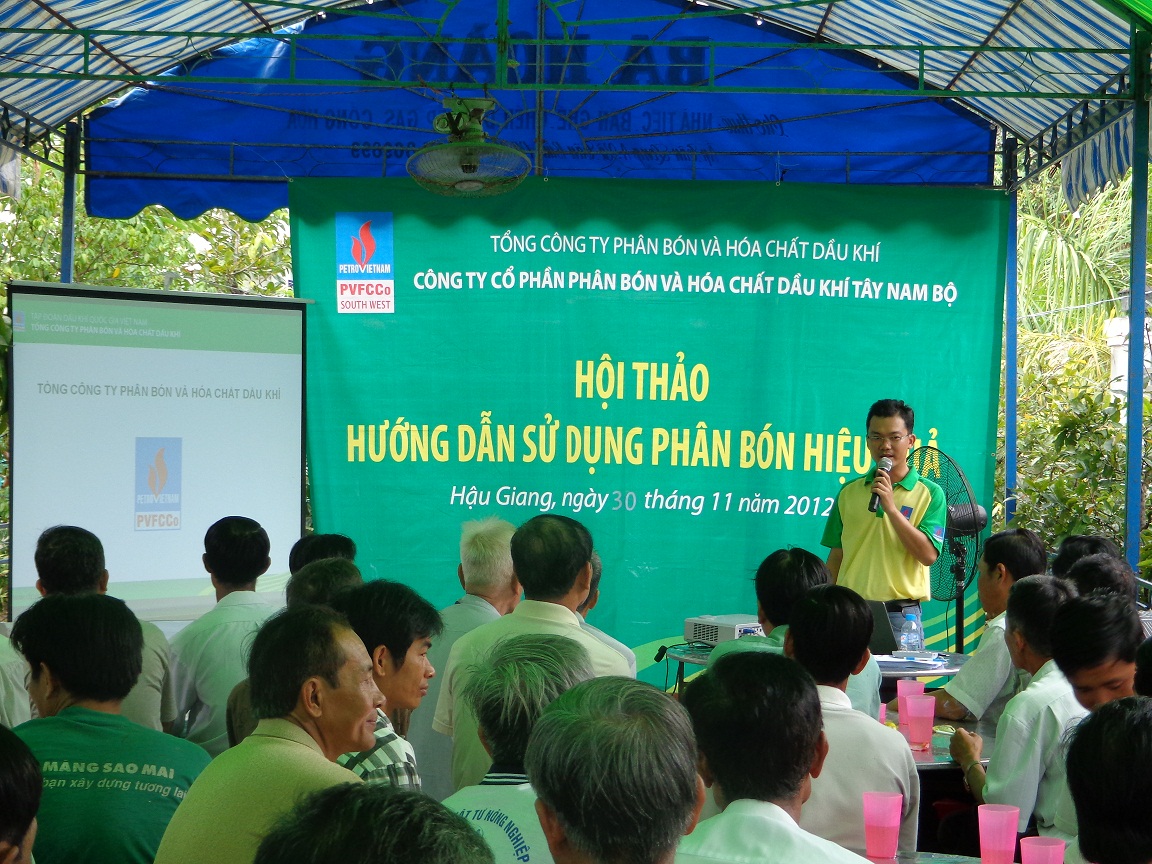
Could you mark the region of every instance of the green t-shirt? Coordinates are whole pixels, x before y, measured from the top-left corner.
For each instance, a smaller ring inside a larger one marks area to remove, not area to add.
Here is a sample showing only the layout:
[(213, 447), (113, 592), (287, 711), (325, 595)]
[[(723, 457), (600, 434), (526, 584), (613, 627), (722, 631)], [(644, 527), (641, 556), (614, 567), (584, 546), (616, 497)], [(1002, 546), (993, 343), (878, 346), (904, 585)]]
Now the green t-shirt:
[(44, 779), (43, 798), (37, 815), (39, 827), (33, 851), (37, 864), (151, 864), (171, 816), (193, 782), (211, 759), (200, 746), (139, 725), (123, 717), (73, 706), (52, 717), (31, 720), (13, 730), (26, 743), (40, 763)]

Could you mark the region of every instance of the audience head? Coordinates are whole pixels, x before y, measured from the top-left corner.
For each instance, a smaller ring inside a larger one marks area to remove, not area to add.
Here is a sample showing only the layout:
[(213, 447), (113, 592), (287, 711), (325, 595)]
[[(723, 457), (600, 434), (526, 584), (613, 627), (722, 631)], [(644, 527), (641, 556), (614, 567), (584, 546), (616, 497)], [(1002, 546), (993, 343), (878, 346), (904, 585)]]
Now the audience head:
[(1070, 581), (1081, 595), (1097, 590), (1102, 590), (1120, 594), (1135, 600), (1137, 593), (1137, 586), (1133, 572), (1124, 559), (1105, 554), (1094, 554), (1080, 558), (1068, 570), (1064, 578)]
[(289, 570), (292, 575), (296, 574), (307, 564), (324, 559), (335, 558), (351, 561), (355, 560), (357, 549), (354, 541), (345, 535), (334, 533), (312, 534), (303, 536), (293, 545), (289, 555)]
[(594, 676), (589, 654), (581, 644), (565, 636), (546, 634), (531, 634), (508, 637), (496, 643), (482, 663), (473, 667), (460, 695), (471, 708), (494, 763), (504, 766), (522, 766), (530, 732), (546, 706), (571, 687)]
[(34, 561), (38, 576), (37, 587), (42, 595), (99, 592), (106, 590), (108, 575), (105, 565), (104, 551), (100, 540), (91, 532), (76, 526), (58, 525), (47, 529), (39, 536), (34, 553)]
[(292, 572), (285, 589), (287, 606), (294, 606), (304, 604), (328, 605), (337, 594), (363, 584), (363, 579), (359, 569), (351, 560), (339, 557), (315, 559)]
[(693, 828), (703, 799), (696, 768), (696, 748), (688, 715), (672, 697), (652, 686), (627, 678), (603, 677), (577, 684), (549, 705), (532, 730), (525, 759), (527, 776), (538, 796), (536, 808), (556, 864), (577, 860), (604, 863), (653, 864), (669, 859), (682, 835)]
[(1105, 704), (1087, 716), (1073, 731), (1067, 754), (1067, 782), (1074, 803), (1079, 829), (1078, 841), (1083, 858), (1098, 864), (1145, 864), (1152, 861), (1152, 822), (1148, 815), (1152, 810), (1152, 771), (1147, 770), (1152, 761), (1152, 699), (1137, 695)]
[(591, 573), (590, 563), (593, 547), (591, 535), (581, 523), (568, 517), (554, 514), (543, 514), (527, 521), (516, 530), (510, 544), (514, 570), (527, 598), (540, 601), (558, 601), (579, 588), (581, 602), (586, 595)]
[(1045, 575), (1031, 575), (1015, 581), (1008, 596), (1005, 636), (1013, 662), (1019, 668), (1026, 669), (1036, 661), (1046, 661), (1052, 657), (1052, 628), (1056, 613), (1063, 604), (1076, 595), (1074, 587), (1069, 583), (1056, 577)]
[(305, 605), (287, 609), (267, 620), (254, 637), (248, 664), (252, 708), (257, 719), (291, 718), (315, 739), (331, 762), (343, 753), (367, 750), (373, 746), (376, 711), (384, 701), (374, 681), (372, 663), (361, 641), (342, 615), (326, 607)]
[(810, 793), (810, 778), (819, 775), (827, 749), (818, 694), (811, 676), (798, 663), (777, 654), (762, 652), (735, 652), (725, 656), (687, 686), (682, 700), (692, 719), (706, 782), (714, 783), (717, 802), (722, 807), (735, 800), (750, 799), (779, 803), (806, 799)]
[(1136, 658), (1136, 670), (1134, 684), (1136, 693), (1143, 696), (1152, 696), (1152, 639), (1146, 639), (1139, 647)]
[(435, 672), (427, 657), (432, 638), (440, 634), (443, 625), (438, 610), (410, 587), (397, 582), (379, 580), (363, 584), (332, 599), (332, 606), (344, 615), (368, 651), (377, 685), (385, 697), (388, 711), (418, 707)]
[(813, 587), (830, 583), (831, 577), (824, 560), (803, 548), (793, 547), (777, 550), (766, 557), (757, 570), (755, 578), (755, 588), (762, 619), (774, 627), (789, 625), (793, 606)]
[(461, 531), (459, 576), (465, 592), (498, 601), (493, 605), (501, 605), (501, 601), (513, 608), (520, 598), (521, 588), (513, 569), (510, 544), (516, 529), (510, 522), (494, 517), (465, 522)]
[(281, 819), (260, 844), (253, 864), (381, 864), (385, 862), (419, 862), (423, 864), (493, 864), (493, 855), (489, 846), (465, 819), (424, 794), (379, 783), (348, 784), (332, 787), (308, 796), (292, 811)]
[(239, 516), (229, 516), (215, 522), (205, 533), (203, 563), (205, 568), (216, 581), (227, 587), (236, 588), (253, 584), (270, 566), (270, 542), (267, 534), (256, 520)]
[(1046, 549), (1038, 535), (1027, 529), (1009, 529), (992, 535), (986, 542), (978, 562), (978, 596), (989, 620), (1005, 611), (1009, 594), (1015, 581), (1028, 576), (1044, 573), (1046, 568)]
[(1051, 574), (1062, 578), (1066, 577), (1073, 564), (1082, 558), (1099, 554), (1105, 554), (1118, 559), (1123, 559), (1123, 552), (1115, 542), (1105, 536), (1097, 535), (1072, 535), (1065, 538), (1061, 543), (1058, 551), (1051, 564)]
[(19, 616), (12, 628), (11, 641), (28, 662), (30, 669), (29, 694), (41, 716), (52, 716), (70, 704), (82, 701), (120, 702), (127, 696), (139, 677), (142, 666), (143, 635), (139, 621), (123, 601), (101, 594), (49, 594)]
[(837, 585), (821, 585), (813, 588), (793, 607), (786, 642), (787, 651), (819, 684), (835, 686), (843, 685), (851, 675), (859, 672), (867, 662), (869, 655), (868, 647), (873, 629), (873, 615), (866, 601), (852, 589)]
[(599, 586), (602, 576), (603, 569), (602, 560), (598, 552), (593, 550), (590, 561), (591, 567), (591, 575), (588, 594), (584, 601), (579, 604), (576, 611), (586, 618), (588, 613), (597, 605), (599, 598)]
[(1143, 631), (1135, 604), (1126, 595), (1097, 591), (1087, 596), (1075, 597), (1064, 603), (1055, 614), (1051, 638), (1053, 659), (1072, 686), (1080, 705), (1090, 710), (1116, 699), (1133, 695), (1137, 653), (1143, 640)]
[(31, 852), (36, 832), (36, 817), (42, 793), (42, 775), (38, 761), (23, 741), (7, 727), (0, 725), (0, 861), (4, 864), (26, 864), (31, 861)]

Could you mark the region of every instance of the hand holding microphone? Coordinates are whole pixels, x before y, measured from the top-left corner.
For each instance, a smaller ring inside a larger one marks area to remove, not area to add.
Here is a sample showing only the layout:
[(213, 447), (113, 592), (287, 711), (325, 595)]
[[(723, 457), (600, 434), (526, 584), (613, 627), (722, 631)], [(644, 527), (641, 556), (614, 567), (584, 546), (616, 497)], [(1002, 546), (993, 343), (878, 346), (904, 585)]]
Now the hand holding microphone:
[[(894, 465), (893, 460), (889, 457), (882, 457), (877, 464), (877, 472), (882, 471), (888, 475)], [(868, 506), (869, 512), (875, 513), (879, 506), (880, 499), (878, 493), (873, 490)]]

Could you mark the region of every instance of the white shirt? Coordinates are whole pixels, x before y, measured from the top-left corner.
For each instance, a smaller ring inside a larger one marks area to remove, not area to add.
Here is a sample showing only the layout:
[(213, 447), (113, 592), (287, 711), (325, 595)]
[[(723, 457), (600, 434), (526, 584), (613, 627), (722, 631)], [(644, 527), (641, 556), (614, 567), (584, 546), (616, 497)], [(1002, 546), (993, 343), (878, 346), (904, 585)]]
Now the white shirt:
[(474, 629), (457, 640), (450, 653), (433, 722), (433, 729), (453, 738), (452, 778), (455, 789), (477, 784), (484, 776), (491, 762), (478, 737), (475, 717), (457, 697), (469, 673), (469, 667), (483, 660), (496, 642), (510, 636), (529, 634), (551, 634), (567, 636), (585, 647), (591, 659), (594, 672), (597, 676), (616, 675), (630, 677), (628, 667), (621, 655), (581, 629), (581, 616), (560, 604), (524, 599), (511, 613)]
[(818, 684), (825, 733), (830, 747), (820, 777), (813, 779), (811, 796), (802, 807), (800, 825), (803, 829), (863, 855), (865, 851), (862, 796), (865, 791), (898, 792), (903, 795), (899, 850), (915, 851), (917, 847), (919, 792), (920, 785), (915, 760), (903, 735), (852, 707), (848, 695), (836, 688)]
[(943, 688), (952, 699), (959, 702), (980, 721), (976, 731), (984, 738), (994, 740), (996, 725), (1008, 701), (1024, 688), (1027, 682), (1027, 674), (1013, 666), (1005, 640), (1006, 613), (1001, 613), (987, 622), (976, 650), (952, 680)]
[(25, 686), (25, 679), (28, 666), (23, 657), (12, 645), (8, 637), (0, 634), (0, 724), (10, 728), (30, 720), (32, 716), (30, 697)]
[(434, 639), (427, 658), (437, 673), (430, 681), (427, 694), (412, 715), (407, 735), (418, 760), (423, 792), (439, 802), (453, 793), (451, 776), (452, 744), (450, 738), (433, 730), (433, 719), (450, 651), (460, 637), (478, 627), (500, 617), (500, 612), (482, 597), (466, 594), (453, 604), (439, 611), (444, 625), (442, 633)]
[(170, 649), (168, 641), (161, 630), (151, 622), (141, 621), (143, 639), (142, 670), (137, 682), (122, 703), (121, 710), (122, 715), (141, 725), (161, 731), (163, 723), (172, 722), (176, 716), (173, 682), (170, 669)]
[(786, 811), (772, 803), (746, 799), (731, 802), (723, 812), (698, 824), (694, 831), (681, 840), (675, 856), (675, 864), (865, 864), (868, 860), (833, 843), (803, 830)]
[(1061, 788), (1066, 786), (1064, 737), (1067, 729), (1088, 713), (1076, 700), (1072, 687), (1050, 659), (1038, 670), (1025, 690), (1010, 700), (998, 723), (995, 750), (989, 763), (984, 798), (987, 803), (1011, 804), (1020, 808), (1019, 833), (1024, 833), (1033, 814), (1042, 835), (1052, 828)]
[(210, 610), (177, 634), (172, 641), (172, 672), (176, 698), (177, 728), (185, 738), (199, 744), (213, 756), (227, 750), (226, 711), (228, 697), (234, 687), (247, 676), (247, 660), (253, 638), (262, 623), (276, 611), (251, 591), (235, 591), (226, 595)]
[(635, 653), (626, 645), (583, 619), (580, 627), (620, 654), (628, 665), (630, 677), (635, 677), (637, 673), (637, 665)]
[(535, 810), (536, 794), (527, 782), (511, 785), (492, 785), (492, 778), (511, 775), (487, 775), (481, 785), (465, 787), (442, 802), (448, 809), (461, 815), (481, 835), (492, 850), (496, 864), (552, 864), (553, 860)]

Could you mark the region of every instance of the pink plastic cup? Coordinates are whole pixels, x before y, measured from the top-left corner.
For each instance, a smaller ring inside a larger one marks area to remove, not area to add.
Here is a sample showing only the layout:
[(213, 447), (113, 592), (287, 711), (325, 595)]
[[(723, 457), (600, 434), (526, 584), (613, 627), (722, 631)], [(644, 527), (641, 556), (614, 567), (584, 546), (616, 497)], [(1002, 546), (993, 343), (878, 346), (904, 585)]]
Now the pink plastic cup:
[(1022, 864), (1063, 864), (1064, 859), (1065, 841), (1058, 837), (1024, 837), (1020, 842)]
[(899, 725), (904, 726), (908, 726), (908, 720), (905, 699), (910, 695), (923, 695), (925, 688), (924, 683), (912, 678), (902, 678), (897, 680), (897, 691), (898, 703)]
[(913, 750), (929, 750), (932, 744), (933, 723), (936, 701), (934, 697), (929, 695), (911, 695), (906, 697), (905, 706), (908, 718), (908, 739)]
[(887, 706), (885, 703), (881, 703), (879, 707), (879, 714), (878, 718), (879, 722), (883, 724), (886, 723), (886, 716)]
[(898, 844), (903, 797), (899, 792), (863, 792), (863, 810), (866, 846), (866, 857), (878, 859), (890, 859), (895, 857)]
[(978, 807), (980, 857), (982, 864), (1012, 864), (1015, 852), (1019, 814), (1019, 808), (1011, 805), (984, 804)]

